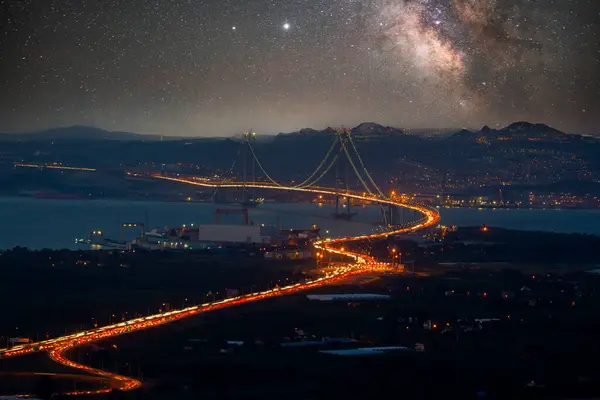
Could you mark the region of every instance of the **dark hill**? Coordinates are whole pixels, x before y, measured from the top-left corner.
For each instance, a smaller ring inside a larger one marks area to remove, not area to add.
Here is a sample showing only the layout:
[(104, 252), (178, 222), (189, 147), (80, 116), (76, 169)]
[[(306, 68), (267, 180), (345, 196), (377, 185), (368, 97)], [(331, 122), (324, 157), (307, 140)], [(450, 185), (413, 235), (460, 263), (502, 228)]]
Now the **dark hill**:
[[(150, 135), (119, 131), (110, 131), (99, 128), (88, 126), (71, 126), (69, 127), (63, 127), (53, 128), (41, 131), (20, 133), (4, 134), (0, 134), (0, 139), (4, 141), (33, 141), (56, 140), (114, 140), (129, 141), (133, 140), (138, 141), (155, 141), (163, 139), (162, 135)], [(168, 140), (178, 140), (183, 139), (180, 137), (163, 137)]]

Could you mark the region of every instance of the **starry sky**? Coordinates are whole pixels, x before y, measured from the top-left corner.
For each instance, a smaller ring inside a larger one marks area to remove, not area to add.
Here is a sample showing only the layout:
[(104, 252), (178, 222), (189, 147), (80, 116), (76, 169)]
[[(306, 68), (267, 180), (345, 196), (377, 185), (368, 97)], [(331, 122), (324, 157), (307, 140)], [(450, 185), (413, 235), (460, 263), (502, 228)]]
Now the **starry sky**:
[(73, 125), (91, 125), (106, 129), (188, 136), (228, 136), (252, 128), (260, 133), (288, 132), (305, 127), (348, 126), (366, 121), (407, 128), (441, 128), (495, 126), (521, 120), (543, 122), (569, 132), (600, 132), (600, 0), (135, 0), (0, 0), (0, 132), (18, 132)]

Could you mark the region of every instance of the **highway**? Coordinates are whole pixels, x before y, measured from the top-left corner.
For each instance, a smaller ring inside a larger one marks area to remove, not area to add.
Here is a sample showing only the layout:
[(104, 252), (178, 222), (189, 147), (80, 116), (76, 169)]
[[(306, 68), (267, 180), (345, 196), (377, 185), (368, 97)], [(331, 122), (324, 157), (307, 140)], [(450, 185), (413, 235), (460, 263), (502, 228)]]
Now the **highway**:
[(67, 351), (78, 346), (129, 333), (162, 325), (171, 322), (206, 312), (278, 296), (289, 294), (338, 282), (350, 276), (367, 272), (388, 270), (390, 265), (383, 263), (370, 263), (362, 262), (341, 267), (320, 278), (302, 283), (298, 283), (283, 287), (278, 287), (262, 292), (258, 292), (167, 312), (134, 319), (73, 334), (33, 343), (17, 346), (10, 349), (0, 349), (0, 357), (9, 358), (41, 351), (47, 351), (53, 360), (65, 366), (74, 368), (86, 373), (103, 377), (108, 381), (111, 387), (94, 390), (71, 392), (62, 394), (77, 395), (86, 395), (106, 393), (113, 389), (126, 390), (136, 389), (141, 386), (141, 382), (136, 379), (100, 370), (71, 361), (64, 355)]
[(390, 271), (389, 263), (380, 263), (370, 256), (349, 251), (342, 246), (345, 242), (383, 238), (392, 235), (414, 231), (434, 225), (439, 221), (439, 214), (437, 210), (428, 206), (365, 193), (351, 192), (337, 192), (331, 188), (317, 187), (292, 187), (256, 182), (252, 183), (226, 182), (217, 183), (203, 178), (193, 178), (170, 177), (155, 174), (155, 178), (205, 187), (236, 188), (242, 187), (304, 192), (329, 195), (341, 195), (356, 199), (407, 208), (421, 213), (423, 218), (404, 225), (394, 227), (388, 231), (358, 236), (323, 240), (316, 242), (315, 247), (321, 251), (346, 257), (352, 260), (346, 265), (338, 266), (326, 275), (317, 279), (249, 294), (139, 318), (42, 341), (18, 346), (8, 349), (0, 349), (0, 358), (9, 358), (41, 351), (47, 351), (53, 360), (63, 365), (77, 369), (83, 372), (105, 378), (109, 383), (110, 388), (101, 388), (93, 391), (73, 392), (67, 394), (77, 395), (106, 393), (113, 389), (128, 390), (139, 388), (142, 383), (136, 379), (96, 369), (69, 360), (65, 355), (67, 351), (75, 347), (109, 338), (159, 326), (171, 322), (203, 313), (237, 305), (306, 290), (339, 282), (353, 275), (376, 271)]

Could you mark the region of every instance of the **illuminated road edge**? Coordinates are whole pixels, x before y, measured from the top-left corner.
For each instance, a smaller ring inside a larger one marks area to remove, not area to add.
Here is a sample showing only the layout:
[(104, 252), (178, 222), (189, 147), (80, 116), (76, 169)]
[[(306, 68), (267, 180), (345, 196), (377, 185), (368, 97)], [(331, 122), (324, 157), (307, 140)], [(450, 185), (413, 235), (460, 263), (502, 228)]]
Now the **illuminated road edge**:
[(439, 213), (436, 209), (424, 205), (353, 192), (337, 192), (331, 189), (318, 187), (303, 188), (272, 185), (258, 182), (252, 183), (212, 183), (205, 180), (176, 178), (158, 175), (154, 175), (155, 178), (200, 186), (218, 188), (236, 188), (243, 187), (304, 192), (331, 195), (341, 195), (356, 199), (407, 208), (422, 213), (424, 217), (416, 221), (396, 227), (389, 231), (365, 235), (316, 241), (313, 245), (319, 250), (351, 258), (355, 261), (343, 267), (338, 267), (332, 272), (318, 279), (283, 287), (278, 287), (262, 292), (258, 292), (186, 308), (134, 319), (123, 322), (43, 341), (17, 346), (10, 349), (0, 349), (0, 358), (9, 358), (41, 351), (47, 351), (53, 360), (63, 365), (105, 378), (109, 381), (111, 387), (85, 391), (75, 391), (63, 394), (72, 395), (87, 395), (107, 393), (113, 389), (128, 390), (139, 388), (142, 383), (138, 380), (73, 362), (65, 357), (66, 351), (78, 346), (108, 338), (158, 326), (198, 314), (231, 306), (297, 292), (337, 282), (350, 276), (375, 271), (386, 271), (390, 269), (389, 263), (379, 263), (371, 256), (347, 251), (344, 247), (334, 248), (331, 244), (340, 244), (351, 241), (376, 239), (418, 230), (434, 225), (439, 221)]
[(0, 350), (0, 357), (6, 358), (29, 354), (39, 351), (48, 351), (51, 358), (55, 361), (63, 365), (81, 370), (81, 371), (106, 378), (110, 384), (110, 388), (103, 388), (94, 390), (63, 393), (65, 395), (86, 395), (108, 393), (113, 389), (128, 390), (139, 388), (142, 384), (139, 380), (97, 369), (71, 361), (64, 356), (65, 352), (75, 347), (108, 338), (158, 326), (181, 319), (214, 310), (264, 299), (297, 292), (326, 285), (346, 278), (353, 275), (376, 270), (386, 270), (386, 264), (370, 264), (360, 263), (337, 268), (334, 272), (314, 280), (254, 293), (159, 314), (138, 318), (107, 326), (30, 344), (17, 346), (13, 348)]

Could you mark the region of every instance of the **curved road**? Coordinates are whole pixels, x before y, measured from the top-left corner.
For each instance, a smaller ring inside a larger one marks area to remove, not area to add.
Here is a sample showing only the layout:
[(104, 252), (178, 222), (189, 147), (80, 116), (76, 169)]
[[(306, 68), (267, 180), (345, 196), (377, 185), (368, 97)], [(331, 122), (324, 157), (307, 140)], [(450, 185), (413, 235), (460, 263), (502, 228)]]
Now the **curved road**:
[(197, 177), (187, 178), (153, 175), (154, 178), (212, 188), (237, 188), (244, 187), (304, 192), (329, 195), (341, 195), (356, 199), (412, 209), (423, 214), (423, 218), (404, 225), (395, 227), (389, 231), (365, 235), (324, 240), (315, 243), (315, 247), (322, 251), (347, 257), (353, 260), (346, 265), (338, 267), (324, 277), (284, 287), (278, 287), (262, 292), (258, 292), (236, 297), (140, 318), (43, 341), (17, 346), (10, 349), (0, 349), (0, 358), (14, 357), (39, 351), (47, 351), (53, 360), (63, 365), (94, 375), (106, 378), (110, 383), (110, 388), (103, 388), (91, 391), (73, 392), (66, 394), (77, 395), (106, 393), (113, 389), (128, 390), (139, 388), (142, 384), (139, 380), (89, 367), (69, 360), (65, 355), (68, 350), (81, 345), (124, 334), (165, 324), (177, 320), (213, 310), (305, 290), (338, 282), (352, 275), (375, 271), (385, 271), (390, 269), (389, 263), (379, 263), (373, 258), (367, 255), (350, 252), (341, 246), (344, 242), (382, 238), (387, 236), (419, 230), (436, 224), (439, 220), (439, 213), (436, 209), (416, 203), (408, 203), (371, 194), (352, 192), (337, 192), (333, 189), (320, 187), (301, 188), (281, 186), (258, 182), (242, 184), (234, 182), (218, 183)]

